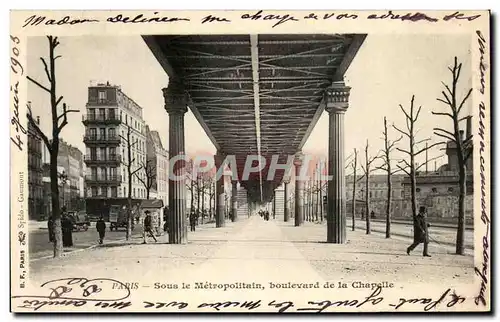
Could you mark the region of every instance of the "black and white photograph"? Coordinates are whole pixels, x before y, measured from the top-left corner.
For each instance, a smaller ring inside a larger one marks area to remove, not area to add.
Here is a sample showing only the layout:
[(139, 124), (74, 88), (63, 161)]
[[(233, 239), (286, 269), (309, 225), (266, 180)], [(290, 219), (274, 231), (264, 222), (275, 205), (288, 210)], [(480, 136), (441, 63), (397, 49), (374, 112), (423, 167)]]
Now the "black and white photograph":
[(157, 12), (15, 12), (10, 40), (11, 116), (11, 311), (18, 312), (147, 312), (245, 313), (426, 312), (490, 312), (490, 187), (489, 12), (377, 11), (246, 11), (192, 12)]

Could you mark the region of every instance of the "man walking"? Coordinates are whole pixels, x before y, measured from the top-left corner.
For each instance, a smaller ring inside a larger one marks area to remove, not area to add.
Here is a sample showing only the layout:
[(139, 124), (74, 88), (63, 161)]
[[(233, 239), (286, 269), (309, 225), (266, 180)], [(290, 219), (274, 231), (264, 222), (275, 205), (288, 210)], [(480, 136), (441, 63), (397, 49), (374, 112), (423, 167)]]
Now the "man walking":
[(432, 257), (428, 253), (428, 245), (429, 241), (428, 228), (431, 225), (427, 223), (426, 216), (426, 209), (422, 205), (419, 209), (419, 212), (416, 218), (415, 237), (414, 241), (407, 249), (407, 254), (410, 255), (410, 252), (416, 248), (420, 243), (424, 243), (423, 252), (423, 257)]
[(96, 227), (97, 232), (98, 230), (99, 238), (99, 244), (103, 244), (103, 240), (105, 236), (105, 233), (106, 225), (104, 221), (102, 215), (98, 221), (97, 220)]
[(144, 238), (143, 244), (146, 244), (147, 242), (147, 236), (148, 234), (153, 238), (156, 243), (157, 241), (157, 240), (152, 230), (152, 218), (149, 210), (146, 210), (145, 213), (144, 223), (144, 227), (143, 240)]
[(190, 231), (193, 232), (196, 230), (197, 215), (196, 215), (195, 211), (191, 211), (189, 218), (190, 224)]

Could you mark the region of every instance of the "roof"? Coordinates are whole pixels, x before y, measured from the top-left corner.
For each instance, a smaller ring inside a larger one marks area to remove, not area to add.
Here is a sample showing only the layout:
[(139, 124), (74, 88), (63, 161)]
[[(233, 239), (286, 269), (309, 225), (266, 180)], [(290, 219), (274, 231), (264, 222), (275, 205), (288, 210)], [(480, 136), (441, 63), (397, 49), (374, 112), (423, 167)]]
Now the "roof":
[(146, 199), (148, 200), (143, 200), (141, 204), (141, 208), (160, 208), (164, 207), (163, 200), (159, 199)]

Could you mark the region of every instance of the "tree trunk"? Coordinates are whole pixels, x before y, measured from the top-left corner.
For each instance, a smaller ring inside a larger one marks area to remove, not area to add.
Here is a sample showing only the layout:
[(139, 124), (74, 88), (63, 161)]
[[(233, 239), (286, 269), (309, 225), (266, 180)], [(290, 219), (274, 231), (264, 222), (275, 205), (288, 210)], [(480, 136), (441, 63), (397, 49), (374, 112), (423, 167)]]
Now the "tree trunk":
[[(127, 223), (126, 238), (127, 242), (130, 239), (132, 230), (131, 231), (132, 219), (131, 213), (132, 211), (132, 179), (130, 165), (130, 160), (129, 158), (128, 174), (129, 172), (128, 179), (128, 202), (127, 219)], [(130, 147), (129, 149), (129, 156), (130, 154)]]
[(208, 212), (209, 220), (211, 220), (212, 206), (212, 181), (210, 181), (209, 184), (209, 208)]
[(54, 144), (52, 144), (52, 151), (50, 155), (50, 169), (51, 189), (52, 209), (52, 213), (54, 220), (54, 232), (55, 240), (53, 246), (53, 254), (54, 258), (59, 257), (63, 254), (62, 232), (61, 217), (59, 198), (58, 176), (57, 169), (57, 160), (59, 140), (54, 138)]
[(391, 172), (391, 168), (389, 163), (388, 161), (387, 167), (388, 171), (387, 172), (387, 184), (388, 188), (387, 195), (386, 216), (386, 238), (390, 238), (391, 236), (391, 213), (392, 193), (392, 187)]
[(191, 177), (190, 189), (191, 199), (190, 208), (190, 212), (193, 211), (194, 207), (194, 179), (193, 181)]
[(205, 190), (204, 190), (205, 188), (203, 184), (202, 196), (201, 205), (202, 203), (201, 219), (201, 224), (203, 224), (203, 220), (205, 207)]
[(200, 181), (198, 176), (197, 179), (197, 213), (199, 216), (200, 212), (200, 198), (201, 200), (200, 195)]
[(464, 236), (465, 238), (465, 207), (466, 185), (466, 169), (465, 162), (460, 162), (462, 160), (459, 160), (459, 167), (459, 193), (458, 216), (458, 225), (457, 229), (456, 250), (456, 254), (460, 255), (464, 255), (465, 253)]
[(370, 208), (370, 201), (369, 190), (370, 192), (369, 185), (369, 169), (367, 166), (366, 177), (366, 191), (365, 198), (366, 218), (366, 234), (371, 234), (371, 227)]
[(416, 189), (416, 178), (413, 148), (413, 143), (409, 143), (411, 144), (410, 167), (410, 172), (411, 194), (411, 203), (412, 213), (413, 223), (414, 237), (414, 241), (416, 241), (416, 234), (418, 229), (419, 229), (417, 225), (417, 210)]
[(352, 202), (352, 231), (355, 231), (355, 221), (356, 203), (356, 182), (357, 178), (356, 171), (356, 162), (355, 160), (355, 165), (353, 177), (353, 183)]

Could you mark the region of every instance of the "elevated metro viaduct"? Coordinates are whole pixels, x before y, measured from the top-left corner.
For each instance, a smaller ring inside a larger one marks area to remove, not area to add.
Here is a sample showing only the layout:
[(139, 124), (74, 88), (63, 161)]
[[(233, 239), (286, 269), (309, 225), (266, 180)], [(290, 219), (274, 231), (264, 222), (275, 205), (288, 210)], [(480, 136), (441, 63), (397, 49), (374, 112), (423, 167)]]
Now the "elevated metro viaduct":
[[(169, 77), (168, 87), (163, 89), (166, 110), (169, 115), (169, 152), (171, 158), (185, 152), (184, 115), (189, 107), (216, 148), (215, 164), (218, 168), (225, 155), (236, 155), (239, 182), (248, 192), (249, 202), (269, 202), (273, 197), (274, 189), (284, 182), (286, 194), (289, 190), (283, 170), (277, 172), (271, 180), (267, 180), (267, 168), (242, 180), (242, 173), (247, 155), (260, 155), (265, 157), (269, 164), (272, 155), (278, 155), (280, 164), (286, 163), (288, 155), (295, 155), (295, 172), (299, 173), (301, 165), (301, 150), (325, 108), (329, 114), (329, 125), (328, 174), (334, 178), (328, 182), (327, 231), (327, 243), (344, 243), (346, 239), (345, 175), (344, 170), (344, 114), (347, 110), (350, 90), (343, 82), (344, 75), (365, 39), (366, 34), (296, 34), (292, 35), (276, 34), (272, 35), (149, 35), (142, 37)], [(169, 243), (187, 243), (186, 208), (186, 188), (184, 182), (169, 180), (170, 232)], [(303, 182), (295, 180), (295, 227), (303, 223), (302, 198)], [(217, 186), (216, 228), (224, 226), (223, 202), (223, 181), (219, 179)], [(289, 212), (285, 210), (285, 222), (289, 219)], [(233, 208), (237, 193), (233, 193)], [(232, 187), (236, 191), (236, 180)], [(177, 171), (186, 171), (180, 167)]]

